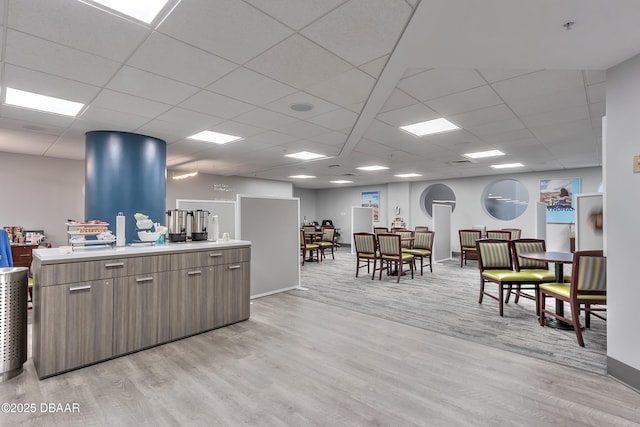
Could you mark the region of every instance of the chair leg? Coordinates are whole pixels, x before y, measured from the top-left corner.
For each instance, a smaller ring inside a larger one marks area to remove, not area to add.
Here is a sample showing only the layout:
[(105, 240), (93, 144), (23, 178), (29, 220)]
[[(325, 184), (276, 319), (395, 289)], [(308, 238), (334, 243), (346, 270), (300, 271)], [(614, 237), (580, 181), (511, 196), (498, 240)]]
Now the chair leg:
[(373, 273), (371, 279), (374, 280), (375, 274), (376, 272), (377, 258), (374, 258)]
[(401, 261), (400, 261), (396, 263), (399, 264), (398, 267), (397, 283), (399, 283), (400, 277), (402, 276), (403, 270), (403, 264), (405, 264)]
[(581, 330), (581, 327), (579, 319), (580, 313), (580, 308), (579, 304), (571, 304), (572, 318), (574, 330), (579, 344), (581, 347), (585, 347)]
[(538, 297), (538, 316), (540, 325), (544, 327), (545, 325), (545, 306), (546, 294), (543, 292), (539, 292)]
[(357, 255), (356, 264), (356, 277), (357, 279), (358, 275), (360, 267), (360, 259)]
[(586, 328), (590, 328), (590, 323), (591, 309), (591, 305), (589, 304), (585, 304), (585, 326)]
[(479, 300), (479, 304), (481, 304), (483, 299), (484, 294), (484, 290), (485, 282), (481, 277), (480, 282), (480, 289)]
[(499, 284), (499, 314), (502, 318), (503, 314), (503, 306), (504, 292), (504, 288), (502, 284)]
[(430, 253), (429, 258), (429, 262), (430, 272), (433, 272), (432, 267), (432, 256)]
[(462, 248), (461, 250), (460, 266), (462, 269), (463, 265), (463, 260), (465, 256), (465, 252)]

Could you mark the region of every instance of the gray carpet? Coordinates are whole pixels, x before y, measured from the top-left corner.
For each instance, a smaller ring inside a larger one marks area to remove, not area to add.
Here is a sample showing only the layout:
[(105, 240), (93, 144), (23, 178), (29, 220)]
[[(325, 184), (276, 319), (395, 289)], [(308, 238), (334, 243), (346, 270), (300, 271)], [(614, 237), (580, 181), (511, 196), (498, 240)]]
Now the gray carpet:
[[(521, 299), (518, 305), (512, 301), (505, 305), (504, 317), (499, 317), (497, 301), (485, 297), (482, 304), (478, 304), (479, 288), (479, 274), (476, 261), (471, 261), (463, 268), (459, 268), (459, 259), (448, 260), (441, 263), (434, 263), (433, 274), (426, 269), (422, 277), (418, 272), (413, 280), (410, 275), (403, 276), (398, 285), (395, 277), (388, 277), (384, 273), (381, 281), (366, 274), (366, 268), (361, 269), (359, 278), (355, 278), (355, 255), (348, 253), (348, 247), (336, 252), (336, 259), (332, 260), (330, 256), (321, 263), (306, 263), (301, 268), (301, 286), (308, 290), (291, 290), (289, 294), (379, 317), (493, 347), (586, 370), (599, 374), (606, 374), (606, 322), (592, 317), (591, 328), (583, 331), (586, 348), (579, 347), (573, 330), (565, 331), (539, 326), (535, 312), (535, 304), (533, 300)], [(487, 289), (496, 294), (497, 285), (487, 283)]]

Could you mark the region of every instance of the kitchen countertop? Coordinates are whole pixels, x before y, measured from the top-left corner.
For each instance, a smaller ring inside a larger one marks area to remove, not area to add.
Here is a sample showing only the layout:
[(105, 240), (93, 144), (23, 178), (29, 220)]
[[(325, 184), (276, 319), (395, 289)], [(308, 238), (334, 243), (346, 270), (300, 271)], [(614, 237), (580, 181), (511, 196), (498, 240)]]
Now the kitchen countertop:
[(250, 246), (252, 242), (241, 240), (231, 240), (228, 242), (213, 242), (207, 241), (176, 243), (169, 243), (162, 245), (151, 245), (137, 244), (120, 247), (94, 247), (74, 248), (71, 253), (62, 253), (59, 248), (55, 248), (33, 249), (33, 257), (37, 259), (43, 264), (54, 264), (63, 262), (125, 257), (147, 255), (155, 255), (173, 253), (184, 251), (189, 251), (210, 250)]

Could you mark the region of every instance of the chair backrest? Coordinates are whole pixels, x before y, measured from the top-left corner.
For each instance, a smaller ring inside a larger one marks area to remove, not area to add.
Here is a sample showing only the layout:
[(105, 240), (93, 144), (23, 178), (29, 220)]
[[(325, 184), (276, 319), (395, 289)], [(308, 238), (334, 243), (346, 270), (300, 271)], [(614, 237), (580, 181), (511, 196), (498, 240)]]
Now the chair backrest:
[(307, 239), (305, 235), (304, 230), (300, 230), (300, 246), (301, 248), (305, 248), (306, 247)]
[(496, 269), (501, 269), (513, 270), (513, 262), (510, 242), (506, 240), (496, 239), (481, 239), (476, 242), (478, 254), (479, 267), (481, 272), (485, 270)]
[(428, 226), (416, 226), (415, 228), (415, 232), (424, 232), (429, 231)]
[(391, 233), (382, 233), (377, 236), (380, 254), (382, 256), (400, 256), (401, 252), (401, 237), (399, 234)]
[(361, 253), (374, 254), (376, 251), (376, 237), (373, 233), (360, 232), (353, 234), (355, 247), (357, 253)]
[(402, 247), (408, 248), (412, 246), (412, 242), (409, 240), (402, 240), (403, 239), (410, 239), (414, 237), (414, 232), (410, 230), (403, 229), (401, 230), (394, 231), (394, 234), (398, 234), (401, 237), (401, 243)]
[(481, 238), (481, 231), (479, 230), (467, 229), (459, 230), (459, 235), (461, 248), (464, 247), (476, 247), (476, 241)]
[(324, 242), (332, 242), (334, 241), (335, 233), (335, 228), (331, 227), (323, 227), (322, 233), (323, 232), (321, 240)]
[(578, 251), (574, 253), (574, 260), (572, 273), (571, 294), (576, 296), (581, 295), (606, 295), (606, 257), (603, 257), (603, 250), (592, 250), (588, 251)]
[(389, 232), (388, 228), (384, 227), (374, 227), (374, 234), (387, 233)]
[(536, 252), (546, 252), (546, 244), (544, 239), (526, 238), (528, 239), (522, 239), (512, 240), (512, 245), (514, 253), (514, 264), (517, 271), (524, 269), (548, 269), (548, 263), (543, 261), (528, 259), (521, 257), (521, 254)]
[(490, 239), (511, 240), (511, 234), (509, 231), (503, 230), (487, 230), (486, 235), (487, 238)]
[(432, 250), (434, 237), (434, 231), (425, 231), (421, 232), (417, 230), (414, 234), (414, 238), (413, 247), (415, 249), (423, 249)]
[(520, 239), (521, 237), (521, 229), (515, 228), (504, 228), (502, 230), (511, 232), (510, 233), (510, 239), (513, 240)]
[(332, 220), (328, 219), (323, 219), (321, 225), (324, 226), (329, 225), (333, 225), (333, 224)]
[(316, 232), (316, 226), (314, 225), (307, 225), (303, 226), (304, 233), (315, 232)]

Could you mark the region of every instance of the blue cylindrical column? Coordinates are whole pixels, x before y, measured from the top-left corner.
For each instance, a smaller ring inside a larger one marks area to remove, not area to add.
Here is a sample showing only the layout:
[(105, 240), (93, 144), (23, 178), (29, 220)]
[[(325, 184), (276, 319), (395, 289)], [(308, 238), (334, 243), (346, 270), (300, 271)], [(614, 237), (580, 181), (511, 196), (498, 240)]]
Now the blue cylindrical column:
[(130, 242), (138, 239), (134, 215), (138, 212), (148, 215), (151, 220), (165, 225), (166, 173), (166, 144), (163, 140), (139, 134), (115, 131), (92, 131), (86, 133), (85, 194), (85, 220), (101, 219), (110, 223), (109, 229), (115, 234), (115, 225), (118, 212), (124, 212), (126, 219), (126, 241)]

